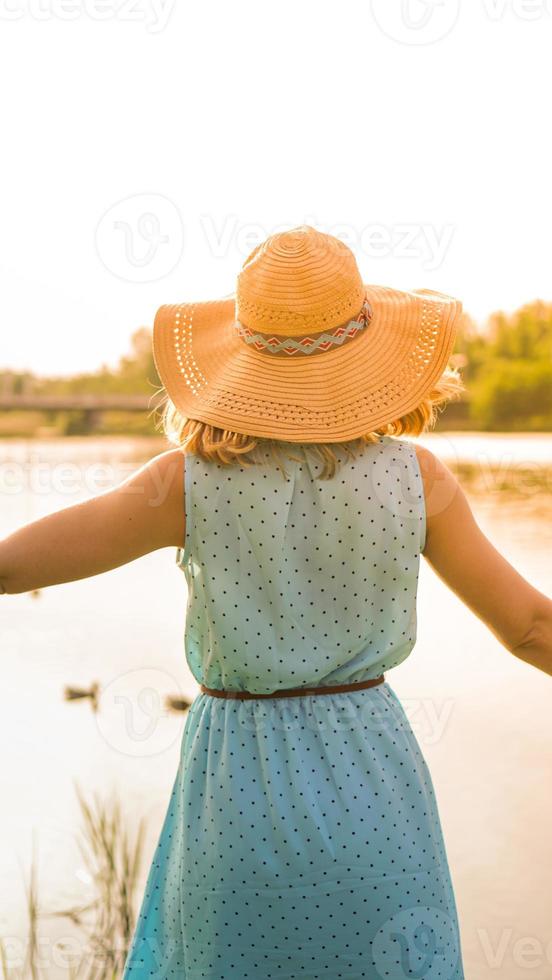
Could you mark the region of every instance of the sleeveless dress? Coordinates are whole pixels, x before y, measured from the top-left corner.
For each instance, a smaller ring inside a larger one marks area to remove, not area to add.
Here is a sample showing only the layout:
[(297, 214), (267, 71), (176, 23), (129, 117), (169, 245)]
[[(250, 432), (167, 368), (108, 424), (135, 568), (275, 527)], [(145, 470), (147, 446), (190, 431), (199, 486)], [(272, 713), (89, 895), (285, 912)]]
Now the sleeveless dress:
[[(389, 681), (361, 691), (260, 700), (221, 699), (200, 691), (189, 709), (183, 734), (180, 761), (124, 970), (123, 980), (179, 978), (186, 980), (278, 980), (335, 978), (382, 980), (464, 980), (456, 905), (432, 780), (419, 744)], [(188, 586), (184, 652), (195, 679), (209, 687), (267, 693), (282, 689), (342, 684), (376, 677), (403, 662), (415, 645), (417, 583), (426, 527), (422, 480), (413, 443), (386, 435), (347, 457), (331, 480), (316, 480), (322, 466), (302, 444), (282, 443), (286, 479), (268, 455), (259, 466), (221, 465), (187, 453), (184, 458), (186, 527), (184, 547), (176, 552)]]

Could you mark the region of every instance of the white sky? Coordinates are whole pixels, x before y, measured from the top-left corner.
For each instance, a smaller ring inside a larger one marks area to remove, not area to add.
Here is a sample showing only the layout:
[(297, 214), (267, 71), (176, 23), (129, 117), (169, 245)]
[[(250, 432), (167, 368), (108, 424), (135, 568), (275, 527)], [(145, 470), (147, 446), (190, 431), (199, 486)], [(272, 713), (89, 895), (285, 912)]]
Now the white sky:
[(239, 0), (37, 0), (0, 0), (1, 129), (0, 366), (59, 374), (113, 364), (128, 350), (130, 334), (140, 325), (150, 325), (159, 304), (224, 296), (232, 291), (239, 267), (254, 244), (279, 228), (308, 223), (342, 236), (352, 245), (366, 281), (402, 287), (430, 287), (461, 297), (468, 312), (481, 322), (493, 308), (511, 309), (534, 298), (552, 299), (550, 231), (552, 174), (550, 133), (552, 0), (332, 0), (280, 0), (272, 5)]

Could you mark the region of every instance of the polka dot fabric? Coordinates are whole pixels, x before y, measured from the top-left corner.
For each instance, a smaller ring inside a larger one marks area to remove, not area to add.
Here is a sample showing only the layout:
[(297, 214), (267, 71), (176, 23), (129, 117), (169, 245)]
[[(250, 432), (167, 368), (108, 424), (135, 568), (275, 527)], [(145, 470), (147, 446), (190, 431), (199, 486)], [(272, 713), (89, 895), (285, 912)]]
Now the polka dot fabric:
[[(200, 692), (188, 712), (171, 798), (152, 863), (123, 979), (242, 980), (369, 978), (373, 980), (464, 980), (455, 899), (431, 775), (399, 699), (388, 682), (361, 691), (268, 700), (225, 700)], [(344, 462), (330, 481), (316, 481), (321, 466), (303, 446), (284, 444), (298, 459), (285, 461), (287, 481), (268, 456), (261, 467), (221, 466), (190, 454), (185, 457), (186, 539), (176, 556), (189, 584), (184, 646), (188, 663), (197, 681), (211, 687), (267, 693), (282, 688), (338, 684), (375, 677), (404, 661), (415, 645), (417, 574), (426, 531), (422, 480), (412, 443), (384, 436)]]

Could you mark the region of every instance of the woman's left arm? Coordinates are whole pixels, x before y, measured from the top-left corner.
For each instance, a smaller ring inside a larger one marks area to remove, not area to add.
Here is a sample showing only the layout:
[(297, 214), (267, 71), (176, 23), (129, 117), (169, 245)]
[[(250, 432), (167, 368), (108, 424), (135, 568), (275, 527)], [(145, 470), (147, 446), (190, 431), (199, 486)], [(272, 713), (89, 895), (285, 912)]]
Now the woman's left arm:
[(90, 577), (120, 566), (156, 549), (183, 546), (185, 533), (184, 477), (184, 456), (181, 450), (175, 449), (159, 454), (113, 489), (24, 525), (0, 541), (0, 592), (20, 593)]

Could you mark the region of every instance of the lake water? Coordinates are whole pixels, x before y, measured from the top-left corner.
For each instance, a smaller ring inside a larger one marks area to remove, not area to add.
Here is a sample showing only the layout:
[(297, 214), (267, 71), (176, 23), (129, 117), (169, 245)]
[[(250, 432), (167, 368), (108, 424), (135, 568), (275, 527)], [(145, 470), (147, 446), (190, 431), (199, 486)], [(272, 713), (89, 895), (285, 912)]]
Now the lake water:
[[(48, 910), (86, 901), (93, 893), (77, 843), (81, 822), (74, 783), (88, 796), (119, 797), (130, 833), (143, 815), (148, 825), (140, 886), (140, 897), (175, 775), (185, 715), (166, 711), (164, 694), (194, 697), (198, 689), (185, 664), (183, 642), (186, 595), (184, 574), (175, 566), (175, 549), (165, 549), (101, 576), (44, 590), (36, 598), (28, 594), (0, 597), (2, 682), (0, 696), (3, 756), (0, 825), (0, 935), (7, 939), (12, 963), (27, 933), (24, 884), (29, 871), (34, 837), (40, 902)], [(433, 776), (459, 909), (466, 974), (468, 980), (543, 980), (552, 976), (552, 678), (514, 658), (422, 561), (418, 605), (418, 642), (409, 659), (386, 676), (406, 709)], [(536, 587), (552, 595), (552, 435), (428, 434), (421, 441), (459, 470), (479, 525), (505, 557)], [(107, 489), (165, 447), (159, 440), (114, 438), (67, 439), (57, 441), (0, 441), (0, 537), (28, 521)], [(75, 933), (59, 919), (44, 919), (39, 931), (48, 980), (67, 978), (55, 942)], [(64, 685), (87, 686), (95, 680), (101, 685), (100, 710), (94, 715), (88, 702), (65, 702)]]

